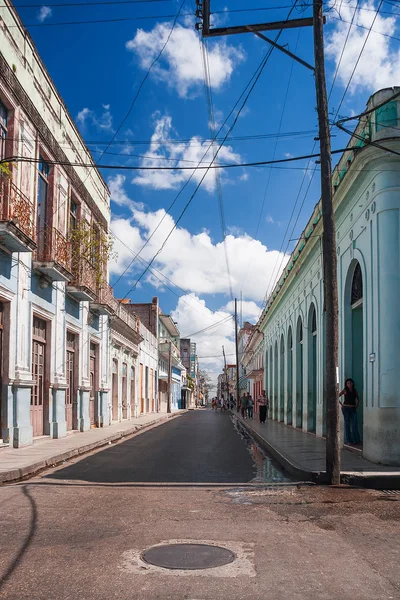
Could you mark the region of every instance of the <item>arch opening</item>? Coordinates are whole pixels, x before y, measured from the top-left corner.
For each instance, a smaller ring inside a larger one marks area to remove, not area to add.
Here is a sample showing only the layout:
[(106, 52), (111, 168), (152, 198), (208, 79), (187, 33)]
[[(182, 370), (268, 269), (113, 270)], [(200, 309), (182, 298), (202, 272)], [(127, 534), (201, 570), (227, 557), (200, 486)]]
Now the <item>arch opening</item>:
[(299, 316), (297, 324), (296, 347), (296, 418), (295, 426), (302, 429), (303, 423), (303, 374), (304, 361), (303, 350), (303, 325), (301, 316)]

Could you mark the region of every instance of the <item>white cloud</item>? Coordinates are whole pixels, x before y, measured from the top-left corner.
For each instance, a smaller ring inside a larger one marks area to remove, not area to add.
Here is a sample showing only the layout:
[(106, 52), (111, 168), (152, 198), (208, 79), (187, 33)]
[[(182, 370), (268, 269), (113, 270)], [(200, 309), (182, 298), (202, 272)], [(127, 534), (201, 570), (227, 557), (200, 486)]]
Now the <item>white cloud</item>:
[[(152, 75), (178, 92), (179, 96), (185, 98), (191, 93), (198, 93), (204, 84), (203, 64), (198, 35), (192, 27), (187, 27), (177, 24), (164, 50), (161, 59), (152, 67)], [(224, 40), (210, 42), (208, 51), (211, 85), (214, 89), (219, 89), (229, 81), (236, 66), (244, 60), (244, 54), (241, 48), (232, 46)], [(145, 70), (149, 69), (165, 43), (170, 33), (171, 26), (167, 23), (157, 23), (151, 31), (137, 30), (135, 37), (126, 43), (126, 48), (138, 55), (140, 67)]]
[(144, 204), (140, 202), (135, 202), (129, 198), (125, 191), (124, 186), (126, 179), (126, 177), (120, 174), (116, 174), (115, 176), (110, 176), (108, 180), (108, 185), (110, 190), (111, 196), (111, 200), (120, 206), (127, 206), (136, 208), (140, 210), (144, 210)]
[[(261, 313), (261, 306), (253, 301), (249, 301), (243, 300), (242, 302), (238, 301), (238, 312), (240, 312), (243, 318), (243, 322), (247, 320), (253, 323), (257, 321)], [(228, 312), (233, 313), (235, 308), (234, 301), (229, 301), (225, 307)]]
[[(225, 250), (223, 241), (214, 242), (207, 231), (192, 233), (186, 229), (177, 227), (153, 265), (177, 285), (196, 294), (229, 294), (230, 283), (226, 268)], [(245, 298), (258, 302), (263, 300), (267, 286), (271, 285), (271, 279), (276, 265), (288, 260), (279, 251), (268, 250), (266, 246), (244, 233), (226, 236), (226, 247), (229, 258), (233, 293), (239, 296), (244, 280), (246, 281)], [(142, 246), (145, 240), (151, 236), (151, 240), (140, 255), (144, 260), (149, 261), (159, 249), (176, 222), (163, 209), (153, 212), (138, 209), (133, 202), (130, 207), (132, 216), (128, 218), (113, 218), (111, 226), (113, 233), (125, 243), (129, 250), (117, 241), (114, 246), (119, 258), (110, 265), (110, 272), (117, 274), (121, 274), (132, 259), (132, 253), (136, 253)], [(118, 193), (117, 202), (129, 207), (129, 199), (122, 187), (122, 179), (117, 183), (115, 178), (111, 184), (116, 186), (113, 192), (113, 198)], [(136, 261), (128, 272), (129, 276), (140, 271), (144, 267)]]
[(249, 174), (245, 172), (245, 173), (242, 174), (239, 178), (240, 181), (248, 181), (249, 179)]
[[(356, 70), (349, 88), (350, 93), (354, 94), (360, 90), (376, 91), (381, 88), (396, 85), (400, 80), (400, 51), (393, 49), (389, 38), (379, 35), (383, 33), (393, 35), (396, 29), (396, 18), (391, 16), (386, 17), (378, 14)], [(359, 5), (345, 48), (338, 73), (338, 82), (346, 87), (373, 21), (377, 7), (372, 0), (370, 0)], [(346, 23), (332, 20), (330, 22), (334, 30), (327, 36), (326, 55), (334, 61), (337, 67), (350, 26), (350, 23), (355, 9), (342, 2), (339, 14)], [(331, 16), (337, 16), (337, 12), (333, 11)], [(361, 24), (364, 28), (356, 27)]]
[(293, 156), (291, 153), (287, 152), (285, 154), (284, 152), (284, 156), (287, 158), (292, 158)]
[(269, 224), (274, 224), (274, 220), (272, 216), (271, 215), (267, 215), (266, 218), (266, 222)]
[[(179, 167), (197, 166), (201, 160), (206, 167), (211, 162), (216, 150), (215, 148), (209, 148), (210, 144), (194, 136), (186, 143), (173, 143), (177, 136), (172, 124), (172, 118), (166, 115), (162, 116), (156, 112), (155, 119), (155, 128), (147, 154), (152, 158), (141, 159), (141, 166), (153, 169), (140, 171), (138, 175), (131, 181), (135, 184), (157, 190), (174, 189), (187, 180), (194, 171), (188, 170), (181, 170), (167, 171), (157, 170), (160, 166)], [(219, 162), (234, 163), (241, 163), (241, 156), (233, 151), (231, 146), (226, 145), (222, 147), (218, 154)], [(216, 176), (215, 169), (210, 169), (204, 179), (202, 185), (206, 191), (211, 192), (216, 188)], [(204, 175), (204, 169), (199, 169), (193, 175), (194, 182), (198, 183)], [(223, 183), (224, 171), (220, 169), (220, 175)]]
[[(215, 380), (217, 375), (221, 372), (223, 364), (222, 345), (224, 346), (228, 362), (235, 362), (234, 357), (235, 350), (234, 337), (234, 321), (232, 319), (195, 336), (191, 335), (190, 339), (197, 344), (197, 353), (199, 357), (200, 368), (206, 369)], [(214, 313), (206, 306), (206, 302), (194, 294), (188, 294), (180, 298), (175, 309), (171, 314), (172, 318), (177, 321), (182, 338), (206, 328), (230, 316), (232, 313), (224, 308), (220, 309)]]
[(83, 127), (90, 125), (95, 126), (98, 130), (103, 131), (113, 131), (112, 119), (112, 115), (108, 109), (103, 112), (100, 116), (97, 116), (95, 112), (86, 107), (78, 112), (76, 119), (77, 123)]
[(38, 14), (37, 18), (40, 23), (44, 22), (47, 18), (51, 17), (52, 13), (52, 9), (50, 7), (46, 6), (42, 6), (39, 11)]

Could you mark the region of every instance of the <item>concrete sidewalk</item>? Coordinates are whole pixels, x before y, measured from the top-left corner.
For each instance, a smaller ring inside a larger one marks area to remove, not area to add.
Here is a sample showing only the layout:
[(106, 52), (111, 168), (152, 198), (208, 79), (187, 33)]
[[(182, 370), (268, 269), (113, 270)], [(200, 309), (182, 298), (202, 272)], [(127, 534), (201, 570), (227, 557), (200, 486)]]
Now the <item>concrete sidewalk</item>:
[(32, 475), (45, 468), (54, 466), (73, 457), (81, 455), (153, 426), (159, 425), (188, 411), (183, 410), (172, 414), (162, 413), (151, 414), (113, 424), (104, 428), (93, 428), (86, 432), (81, 433), (73, 431), (63, 438), (57, 439), (46, 438), (35, 440), (33, 445), (17, 449), (6, 447), (0, 449), (0, 483), (11, 482)]
[[(273, 420), (268, 419), (265, 424), (260, 424), (256, 414), (253, 419), (244, 419), (234, 410), (233, 416), (251, 435), (254, 439), (272, 455), (287, 472), (297, 479), (322, 483), (326, 480), (325, 459), (326, 440), (304, 432)], [(370, 462), (360, 455), (343, 448), (341, 455), (342, 482), (361, 485), (367, 487), (390, 489), (400, 489), (400, 467), (393, 467), (380, 465)]]

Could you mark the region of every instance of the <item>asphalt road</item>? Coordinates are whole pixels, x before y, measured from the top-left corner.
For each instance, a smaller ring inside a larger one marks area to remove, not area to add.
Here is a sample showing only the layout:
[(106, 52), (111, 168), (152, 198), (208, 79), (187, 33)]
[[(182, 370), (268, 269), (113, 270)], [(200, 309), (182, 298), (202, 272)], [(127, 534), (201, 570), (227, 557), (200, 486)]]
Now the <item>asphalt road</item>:
[(48, 476), (54, 479), (81, 480), (99, 483), (138, 483), (142, 482), (177, 483), (248, 483), (255, 475), (254, 464), (245, 444), (233, 427), (229, 413), (215, 413), (210, 410), (191, 411), (164, 425), (144, 432), (138, 436), (81, 460), (79, 462), (61, 469)]
[[(291, 484), (272, 486), (245, 484), (257, 476), (274, 473), (254, 447), (248, 448), (234, 428), (228, 415), (203, 411), (195, 411), (108, 448), (49, 471), (26, 482), (0, 487), (0, 598), (7, 600), (169, 600), (332, 600), (387, 600), (400, 599), (400, 573), (398, 567), (400, 552), (400, 502), (382, 502), (381, 492), (302, 487)], [(141, 552), (154, 545), (178, 541), (219, 545), (234, 552), (238, 558), (228, 566), (202, 571), (169, 571), (150, 567), (140, 560)]]

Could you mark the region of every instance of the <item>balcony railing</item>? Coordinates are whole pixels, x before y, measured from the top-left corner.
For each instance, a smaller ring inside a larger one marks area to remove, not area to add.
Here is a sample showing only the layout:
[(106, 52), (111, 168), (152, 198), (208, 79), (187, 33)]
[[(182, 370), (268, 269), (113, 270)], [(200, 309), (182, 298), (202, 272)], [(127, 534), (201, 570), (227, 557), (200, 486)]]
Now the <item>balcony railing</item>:
[(4, 175), (0, 175), (0, 242), (12, 251), (22, 252), (27, 251), (31, 251), (36, 247), (35, 240), (34, 211), (34, 206), (28, 197), (24, 195), (8, 176)]
[(130, 311), (126, 309), (124, 305), (117, 302), (118, 306), (116, 313), (119, 318), (127, 325), (137, 333), (140, 334), (140, 320), (135, 314)]
[(38, 248), (35, 254), (35, 268), (43, 272), (54, 280), (66, 281), (71, 278), (72, 270), (72, 251), (71, 244), (61, 232), (51, 226), (47, 226), (38, 230)]
[(119, 302), (115, 298), (113, 293), (113, 289), (108, 283), (104, 283), (100, 285), (98, 291), (97, 296), (94, 302), (92, 303), (91, 308), (96, 311), (100, 314), (106, 314), (110, 315), (118, 313)]
[(93, 301), (96, 299), (98, 290), (98, 274), (95, 266), (90, 261), (85, 258), (77, 251), (73, 247), (72, 264), (72, 277), (67, 287), (68, 293), (78, 301)]

